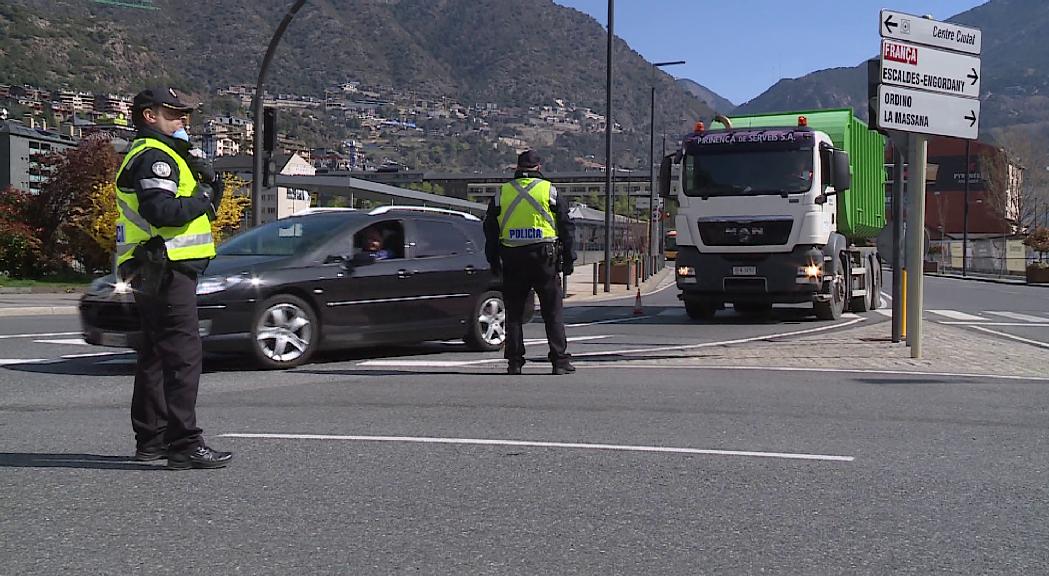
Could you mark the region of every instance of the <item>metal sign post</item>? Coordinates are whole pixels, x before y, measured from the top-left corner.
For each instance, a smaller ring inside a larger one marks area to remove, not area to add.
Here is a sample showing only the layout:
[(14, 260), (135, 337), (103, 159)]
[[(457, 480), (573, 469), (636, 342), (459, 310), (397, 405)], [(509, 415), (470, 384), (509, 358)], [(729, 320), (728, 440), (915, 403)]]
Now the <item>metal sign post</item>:
[[(979, 131), (980, 103), (978, 99), (980, 86), (982, 33), (976, 29), (883, 9), (879, 16), (879, 31), (882, 38), (879, 83), (876, 90), (876, 116), (872, 119), (881, 130), (893, 130), (910, 134), (907, 148), (908, 158), (906, 243), (907, 269), (905, 311), (899, 304), (898, 267), (894, 261), (893, 342), (899, 339), (897, 314), (904, 311), (906, 320), (906, 336), (912, 358), (921, 358), (922, 349), (925, 237), (925, 190), (927, 151), (927, 135), (940, 135), (968, 139), (976, 139)], [(899, 218), (901, 209), (897, 187), (894, 185), (894, 213)], [(898, 219), (894, 218), (894, 251), (898, 245)], [(902, 160), (898, 152), (896, 159), (897, 183), (901, 180), (900, 169)]]
[(901, 341), (904, 330), (902, 325), (904, 300), (903, 291), (904, 250), (901, 241), (904, 214), (903, 205), (904, 172), (907, 138), (899, 134), (893, 134), (893, 143), (894, 175), (892, 193), (892, 217), (893, 221), (892, 240), (892, 342), (896, 343)]
[(906, 237), (908, 270), (907, 285), (907, 342), (911, 349), (911, 358), (921, 358), (922, 342), (922, 324), (924, 276), (923, 271), (924, 264), (925, 216), (925, 187), (927, 152), (925, 135), (913, 134), (909, 140), (908, 192), (909, 196), (908, 217), (909, 223)]

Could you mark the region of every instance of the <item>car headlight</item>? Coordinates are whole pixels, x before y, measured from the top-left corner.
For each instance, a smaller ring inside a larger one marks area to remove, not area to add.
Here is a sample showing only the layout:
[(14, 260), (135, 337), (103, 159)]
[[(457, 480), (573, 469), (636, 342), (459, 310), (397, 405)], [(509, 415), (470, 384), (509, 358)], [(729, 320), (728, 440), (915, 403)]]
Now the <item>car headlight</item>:
[(87, 295), (102, 297), (106, 297), (112, 294), (126, 294), (131, 292), (130, 284), (122, 280), (118, 280), (112, 275), (108, 275), (93, 280), (86, 291)]
[(203, 277), (198, 280), (196, 291), (196, 295), (206, 295), (228, 290), (241, 285), (247, 285), (258, 286), (260, 282), (259, 278), (241, 274), (242, 275), (224, 276), (211, 276)]

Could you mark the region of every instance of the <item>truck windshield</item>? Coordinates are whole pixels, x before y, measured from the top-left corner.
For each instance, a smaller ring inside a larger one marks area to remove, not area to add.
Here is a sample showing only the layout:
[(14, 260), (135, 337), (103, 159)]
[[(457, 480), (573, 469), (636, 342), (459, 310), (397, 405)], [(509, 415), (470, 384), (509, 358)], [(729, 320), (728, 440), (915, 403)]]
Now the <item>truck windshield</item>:
[(684, 193), (689, 196), (731, 196), (802, 193), (811, 189), (813, 178), (813, 166), (812, 151), (804, 149), (788, 150), (758, 150), (692, 153), (687, 154), (684, 159)]

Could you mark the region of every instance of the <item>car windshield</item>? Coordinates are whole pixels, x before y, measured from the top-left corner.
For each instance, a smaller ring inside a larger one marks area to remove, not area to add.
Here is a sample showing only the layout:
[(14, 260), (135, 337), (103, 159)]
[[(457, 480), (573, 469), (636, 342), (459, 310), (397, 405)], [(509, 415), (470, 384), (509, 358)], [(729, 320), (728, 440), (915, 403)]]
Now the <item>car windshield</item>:
[(318, 246), (329, 239), (345, 226), (347, 219), (344, 213), (323, 213), (302, 217), (291, 217), (267, 223), (238, 235), (221, 245), (217, 250), (218, 255), (233, 256), (288, 256), (306, 251)]
[(813, 171), (812, 149), (795, 149), (791, 150), (750, 150), (746, 151), (689, 153), (684, 157), (684, 192), (690, 196), (727, 196), (800, 193), (808, 191), (812, 187)]

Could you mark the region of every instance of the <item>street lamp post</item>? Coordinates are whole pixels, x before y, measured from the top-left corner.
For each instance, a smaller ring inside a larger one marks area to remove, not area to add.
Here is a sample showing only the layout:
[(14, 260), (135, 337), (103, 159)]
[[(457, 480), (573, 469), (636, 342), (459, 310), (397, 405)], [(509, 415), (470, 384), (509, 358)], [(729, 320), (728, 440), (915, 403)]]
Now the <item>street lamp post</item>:
[(263, 164), (264, 160), (262, 151), (264, 126), (263, 117), (263, 103), (264, 99), (263, 86), (269, 65), (282, 36), (293, 18), (306, 0), (296, 0), (277, 28), (269, 44), (261, 65), (252, 104), (254, 119), (252, 194), (252, 226), (260, 225), (261, 215), (261, 208), (260, 204), (262, 187)]
[[(659, 255), (658, 250), (659, 246), (658, 229), (653, 218), (656, 208), (656, 185), (654, 171), (654, 140), (655, 118), (655, 81), (651, 86), (650, 123), (650, 148), (649, 152), (650, 182), (650, 212), (648, 220), (649, 252), (650, 258), (654, 263), (654, 257)], [(651, 64), (655, 70), (665, 66), (685, 64), (684, 60), (676, 61), (659, 62)], [(651, 271), (646, 267), (646, 274)]]

